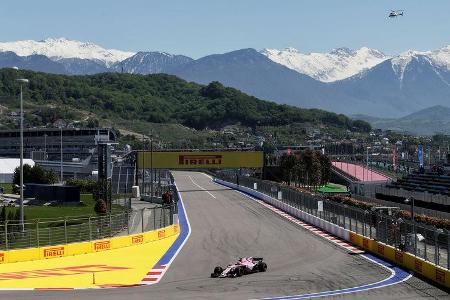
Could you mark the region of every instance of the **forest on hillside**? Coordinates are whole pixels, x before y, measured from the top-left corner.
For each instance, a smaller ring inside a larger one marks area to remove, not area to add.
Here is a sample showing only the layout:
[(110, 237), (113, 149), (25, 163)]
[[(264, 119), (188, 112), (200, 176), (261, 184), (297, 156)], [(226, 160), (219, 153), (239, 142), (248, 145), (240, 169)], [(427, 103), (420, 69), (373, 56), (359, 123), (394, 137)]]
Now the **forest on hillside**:
[(101, 119), (109, 119), (120, 118), (126, 120), (135, 120), (154, 123), (169, 123), (180, 124), (197, 129), (211, 128), (215, 129), (222, 128), (227, 125), (239, 123), (248, 127), (263, 126), (281, 126), (293, 123), (304, 123), (321, 124), (342, 129), (359, 132), (368, 132), (371, 128), (367, 122), (351, 119), (341, 114), (337, 114), (316, 109), (304, 109), (258, 99), (232, 88), (225, 87), (217, 81), (205, 86), (185, 81), (174, 76), (162, 74), (146, 75), (111, 73), (83, 76), (70, 76), (49, 74), (29, 71), (17, 71), (13, 69), (1, 69), (0, 74), (0, 98), (17, 95), (18, 83), (13, 79), (21, 77), (27, 78), (31, 81), (24, 90), (24, 99), (38, 105), (47, 104), (53, 104), (59, 107), (79, 109), (94, 113)]

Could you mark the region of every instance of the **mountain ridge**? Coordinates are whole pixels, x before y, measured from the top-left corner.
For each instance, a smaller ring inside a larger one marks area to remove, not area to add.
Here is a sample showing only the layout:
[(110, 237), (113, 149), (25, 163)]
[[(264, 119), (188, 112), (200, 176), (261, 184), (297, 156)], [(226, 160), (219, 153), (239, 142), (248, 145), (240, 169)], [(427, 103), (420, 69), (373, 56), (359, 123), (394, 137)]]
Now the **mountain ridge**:
[[(118, 50), (102, 48), (94, 44), (68, 40), (63, 39), (48, 39), (42, 42), (46, 45), (58, 45), (54, 50), (45, 48), (49, 57), (36, 54), (21, 56), (3, 51), (6, 43), (0, 43), (0, 67), (16, 67), (50, 73), (80, 75), (108, 72), (121, 72), (145, 74), (164, 73), (176, 75), (184, 79), (204, 84), (214, 81), (219, 81), (228, 86), (236, 88), (257, 97), (306, 108), (318, 108), (345, 114), (369, 113), (374, 115), (395, 118), (420, 110), (432, 105), (445, 105), (450, 97), (450, 46), (431, 51), (409, 51), (393, 57), (389, 57), (374, 49), (364, 48), (353, 50), (346, 48), (339, 48), (325, 54), (316, 54), (320, 57), (331, 56), (335, 59), (322, 70), (315, 68), (327, 80), (333, 76), (344, 79), (327, 82), (317, 79), (317, 73), (304, 74), (272, 59), (266, 54), (251, 48), (237, 50), (222, 54), (209, 55), (195, 60), (186, 56), (154, 51), (150, 52), (120, 52), (127, 58), (120, 60), (116, 55)], [(56, 53), (64, 43), (74, 44), (65, 53)], [(43, 45), (39, 44), (37, 51), (31, 51), (29, 47), (20, 54), (40, 52)], [(365, 63), (355, 63), (342, 58), (360, 57), (356, 60)], [(64, 58), (63, 56), (74, 56), (76, 51), (81, 51), (79, 57)], [(288, 52), (299, 54), (298, 50), (289, 47)], [(366, 57), (376, 58), (367, 60), (372, 67), (366, 68)], [(82, 58), (90, 54), (94, 59)]]
[(385, 119), (364, 115), (353, 115), (351, 118), (363, 120), (370, 123), (375, 128), (386, 130), (392, 130), (400, 132), (409, 133), (420, 135), (427, 135), (427, 136), (440, 133), (450, 134), (450, 107), (441, 105), (436, 105), (415, 112), (396, 119)]
[(123, 60), (135, 54), (134, 52), (130, 52), (113, 49), (106, 49), (96, 44), (89, 42), (84, 42), (62, 38), (46, 38), (48, 39), (37, 41), (31, 40), (27, 40), (12, 42), (0, 42), (0, 52), (11, 51), (15, 53), (19, 56), (29, 56), (37, 54), (46, 56), (51, 59), (56, 61), (65, 58), (75, 58), (96, 60), (105, 63), (106, 66), (110, 66), (112, 63)]
[(272, 49), (264, 49), (259, 52), (275, 62), (282, 64), (300, 73), (308, 75), (319, 81), (326, 82), (332, 82), (350, 77), (364, 70), (372, 67), (390, 58), (378, 50), (363, 47), (357, 50), (353, 50), (343, 47), (331, 50), (329, 53), (313, 53), (305, 54), (294, 48), (287, 48), (282, 50)]

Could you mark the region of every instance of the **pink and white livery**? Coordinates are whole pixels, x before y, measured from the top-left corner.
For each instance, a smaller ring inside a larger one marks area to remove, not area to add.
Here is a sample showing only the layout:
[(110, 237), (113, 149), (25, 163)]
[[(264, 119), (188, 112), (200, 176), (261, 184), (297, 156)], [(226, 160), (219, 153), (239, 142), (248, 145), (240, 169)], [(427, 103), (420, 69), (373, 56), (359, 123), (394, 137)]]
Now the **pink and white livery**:
[(263, 262), (263, 258), (249, 257), (244, 257), (239, 259), (236, 263), (228, 265), (225, 269), (219, 266), (215, 267), (213, 273), (211, 273), (211, 277), (216, 278), (235, 277), (239, 277), (243, 275), (259, 272), (265, 272), (267, 269), (267, 263)]

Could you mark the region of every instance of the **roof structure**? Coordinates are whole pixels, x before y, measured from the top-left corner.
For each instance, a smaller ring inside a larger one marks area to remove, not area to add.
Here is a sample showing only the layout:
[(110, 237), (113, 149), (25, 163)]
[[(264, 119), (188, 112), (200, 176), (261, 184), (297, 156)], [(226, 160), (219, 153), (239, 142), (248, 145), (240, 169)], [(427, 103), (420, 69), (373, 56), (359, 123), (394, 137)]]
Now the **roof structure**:
[[(20, 166), (20, 159), (16, 158), (0, 158), (0, 174), (13, 174), (15, 169), (16, 168)], [(31, 159), (24, 159), (23, 162), (24, 165), (27, 164), (33, 167), (36, 163)]]

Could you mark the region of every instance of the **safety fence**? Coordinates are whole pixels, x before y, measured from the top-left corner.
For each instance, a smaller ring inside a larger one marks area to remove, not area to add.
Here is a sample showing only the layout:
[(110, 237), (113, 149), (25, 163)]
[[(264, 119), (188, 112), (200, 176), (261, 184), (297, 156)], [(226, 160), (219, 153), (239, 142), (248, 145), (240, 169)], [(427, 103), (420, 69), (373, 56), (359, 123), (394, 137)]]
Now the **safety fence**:
[(48, 246), (96, 240), (122, 235), (139, 233), (162, 228), (174, 224), (173, 216), (176, 204), (160, 206), (135, 210), (127, 210), (119, 213), (115, 213), (98, 216), (74, 217), (70, 217), (55, 219), (38, 219), (30, 221), (25, 221), (23, 225), (16, 221), (6, 221), (0, 225), (0, 250), (8, 250), (26, 248), (36, 248)]
[(320, 195), (300, 191), (275, 183), (249, 177), (233, 175), (229, 173), (218, 173), (214, 175), (220, 179), (240, 185), (257, 191), (274, 198), (286, 204), (343, 228), (393, 247), (398, 250), (408, 252), (431, 263), (450, 270), (450, 231), (400, 218), (396, 213), (389, 214), (378, 211), (366, 210), (344, 204), (327, 199)]
[(138, 169), (137, 171), (134, 165), (118, 164), (120, 165), (114, 165), (112, 169), (111, 184), (111, 191), (113, 195), (131, 195), (132, 191), (132, 186), (139, 185), (141, 194), (149, 194), (151, 193), (156, 196), (160, 196), (168, 190), (168, 185), (170, 181), (170, 174), (169, 170), (161, 169)]
[[(372, 197), (366, 197), (358, 195), (353, 194), (352, 197), (358, 200), (364, 201), (366, 202), (373, 203), (380, 206), (397, 206), (401, 209), (407, 211), (411, 209), (411, 206), (405, 203), (402, 203), (390, 201), (379, 199)], [(450, 219), (450, 213), (436, 210), (432, 209), (423, 208), (416, 205), (414, 209), (415, 214), (421, 214), (433, 217), (445, 219)], [(404, 198), (405, 199), (409, 197), (409, 195)]]

